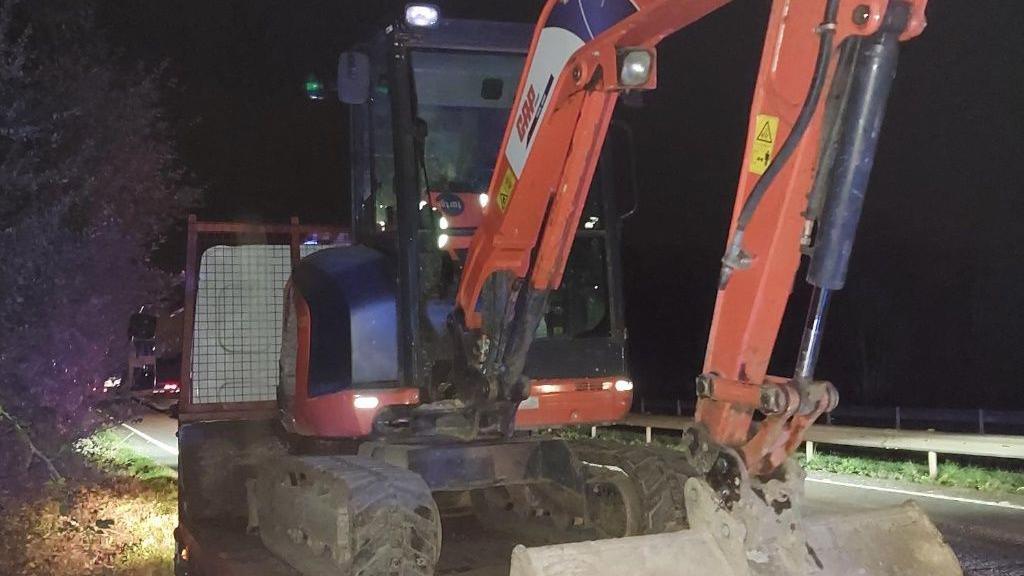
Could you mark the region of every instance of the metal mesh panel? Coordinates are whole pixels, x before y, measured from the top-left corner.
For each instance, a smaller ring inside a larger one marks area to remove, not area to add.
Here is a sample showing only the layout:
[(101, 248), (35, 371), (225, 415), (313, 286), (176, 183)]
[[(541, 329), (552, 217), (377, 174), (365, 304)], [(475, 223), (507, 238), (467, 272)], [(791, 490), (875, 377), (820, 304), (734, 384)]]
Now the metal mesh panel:
[[(278, 360), (281, 344), (284, 291), (291, 269), (289, 245), (261, 245), (221, 246), (210, 247), (203, 253), (199, 271), (192, 348), (192, 402), (197, 404), (275, 400), (278, 377)], [(303, 258), (325, 246), (300, 246)]]

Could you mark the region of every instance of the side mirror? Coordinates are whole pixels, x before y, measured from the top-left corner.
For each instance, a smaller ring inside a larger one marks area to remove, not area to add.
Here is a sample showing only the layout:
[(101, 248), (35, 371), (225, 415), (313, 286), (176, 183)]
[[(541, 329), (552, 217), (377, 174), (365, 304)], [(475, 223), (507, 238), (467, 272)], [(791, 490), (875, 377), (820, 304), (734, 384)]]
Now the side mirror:
[(362, 52), (346, 51), (339, 55), (337, 81), (337, 87), (338, 97), (341, 102), (352, 105), (366, 103), (369, 97), (370, 81), (370, 65), (368, 56)]

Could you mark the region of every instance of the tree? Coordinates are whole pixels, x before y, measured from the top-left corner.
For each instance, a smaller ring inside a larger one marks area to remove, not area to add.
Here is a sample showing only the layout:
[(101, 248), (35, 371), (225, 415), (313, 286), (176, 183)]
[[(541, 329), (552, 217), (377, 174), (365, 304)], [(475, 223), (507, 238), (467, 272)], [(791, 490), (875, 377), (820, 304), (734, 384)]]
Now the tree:
[(127, 317), (141, 305), (155, 302), (167, 290), (169, 278), (150, 263), (149, 255), (171, 223), (181, 217), (195, 194), (183, 186), (159, 102), (159, 71), (127, 70), (117, 64), (95, 23), (88, 3), (72, 0), (39, 0), (29, 3), (0, 0), (0, 255), (0, 406), (11, 419), (18, 419), (36, 444), (50, 451), (95, 428), (105, 416), (96, 411), (105, 379), (120, 372), (125, 358)]

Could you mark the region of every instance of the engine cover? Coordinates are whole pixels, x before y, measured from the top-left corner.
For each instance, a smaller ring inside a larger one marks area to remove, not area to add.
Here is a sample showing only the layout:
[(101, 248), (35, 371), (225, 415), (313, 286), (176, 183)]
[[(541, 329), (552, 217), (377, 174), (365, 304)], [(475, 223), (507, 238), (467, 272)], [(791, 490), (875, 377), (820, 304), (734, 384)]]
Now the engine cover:
[(306, 374), (308, 395), (314, 397), (356, 387), (377, 386), (398, 381), (397, 312), (394, 280), (384, 255), (370, 248), (356, 245), (324, 249), (303, 259), (292, 273), (292, 288), (303, 300), (308, 310), (308, 324), (304, 327), (299, 323), (297, 337), (308, 339), (308, 370)]

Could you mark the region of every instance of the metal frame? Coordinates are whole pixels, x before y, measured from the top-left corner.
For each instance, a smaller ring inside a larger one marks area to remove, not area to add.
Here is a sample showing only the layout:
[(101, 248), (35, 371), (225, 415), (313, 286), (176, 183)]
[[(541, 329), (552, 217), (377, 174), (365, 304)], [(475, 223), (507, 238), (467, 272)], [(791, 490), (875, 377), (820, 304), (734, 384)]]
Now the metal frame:
[(418, 165), (415, 152), (412, 81), (407, 48), (397, 41), (393, 44), (388, 60), (388, 70), (391, 81), (392, 133), (395, 152), (395, 194), (398, 228), (398, 300), (399, 322), (399, 368), (400, 378), (404, 386), (420, 389), (423, 384), (421, 353), (418, 246), (419, 219), (418, 214), (419, 190)]
[(407, 48), (417, 48), (527, 54), (533, 29), (532, 25), (505, 22), (442, 18), (436, 27), (422, 28), (411, 28), (400, 22), (393, 27), (394, 39)]
[(281, 241), (266, 243), (290, 245), (292, 267), (297, 265), (300, 245), (305, 235), (316, 234), (331, 237), (335, 242), (344, 241), (350, 238), (348, 229), (337, 226), (300, 224), (298, 218), (293, 217), (289, 224), (271, 224), (211, 221), (199, 221), (196, 215), (190, 214), (188, 218), (184, 308), (179, 407), (179, 420), (183, 422), (213, 419), (224, 420), (270, 418), (275, 416), (278, 408), (275, 401), (192, 404), (192, 352), (200, 259), (200, 241), (204, 238), (220, 236), (235, 236), (235, 244), (246, 244), (243, 237), (277, 238)]
[[(356, 47), (370, 54), (371, 66), (388, 66), (399, 48), (402, 53), (401, 58), (406, 59), (409, 49), (429, 49), (458, 51), (527, 54), (532, 27), (526, 24), (460, 19), (442, 19), (436, 27), (424, 28), (411, 28), (400, 22), (391, 25), (372, 40)], [(373, 164), (374, 142), (372, 136), (367, 142), (356, 143), (364, 132), (358, 127), (371, 125), (370, 108), (368, 104), (350, 106), (350, 149), (358, 148), (365, 154), (358, 160), (367, 163), (363, 171), (352, 170), (351, 178), (352, 190), (362, 192), (364, 184), (372, 187), (375, 180)], [(364, 231), (357, 228), (356, 219), (360, 208), (357, 196), (352, 193), (352, 229), (357, 240), (363, 241), (362, 235)], [(395, 98), (391, 98), (393, 107)]]
[[(804, 440), (807, 461), (813, 460), (815, 453), (815, 444), (820, 444), (889, 450), (897, 450), (928, 453), (929, 475), (934, 479), (938, 473), (938, 457), (939, 453), (994, 458), (1024, 460), (1024, 436), (960, 433), (830, 425), (818, 425), (809, 429)], [(684, 431), (695, 425), (692, 419), (676, 416), (641, 414), (631, 414), (616, 425), (645, 428), (646, 443), (652, 443), (652, 429)], [(591, 428), (591, 437), (597, 437), (598, 425)]]
[(529, 27), (515, 24), (464, 20), (443, 20), (437, 27), (416, 29), (397, 24), (390, 29), (388, 45), (387, 68), (392, 83), (390, 97), (392, 116), (392, 131), (395, 153), (395, 193), (398, 227), (397, 233), (398, 251), (399, 356), (400, 377), (404, 386), (421, 389), (425, 379), (420, 328), (418, 220), (419, 184), (418, 162), (415, 154), (413, 84), (409, 55), (411, 49), (434, 49), (526, 53)]

